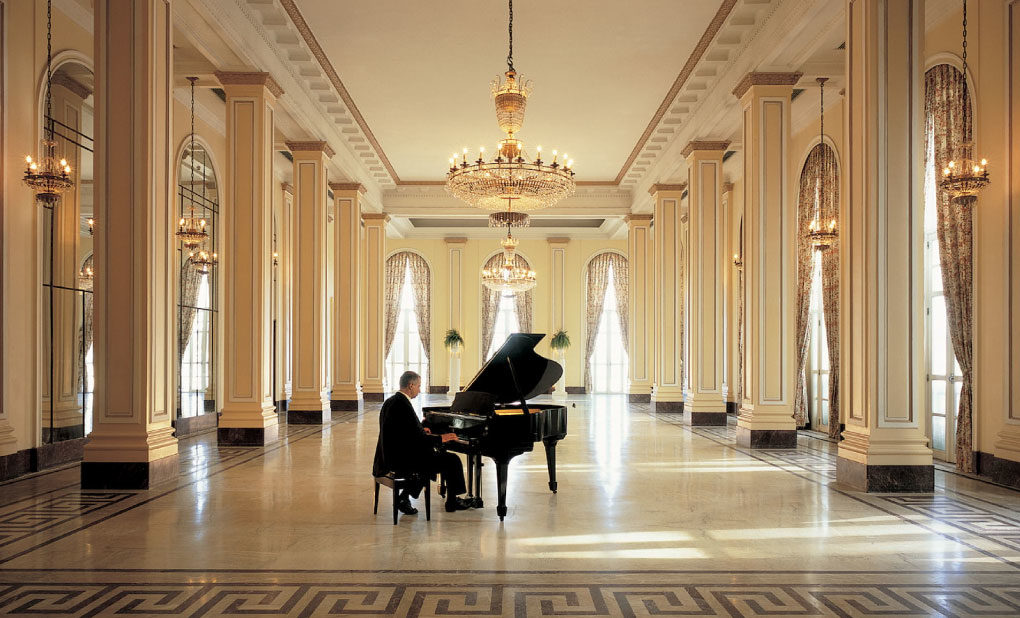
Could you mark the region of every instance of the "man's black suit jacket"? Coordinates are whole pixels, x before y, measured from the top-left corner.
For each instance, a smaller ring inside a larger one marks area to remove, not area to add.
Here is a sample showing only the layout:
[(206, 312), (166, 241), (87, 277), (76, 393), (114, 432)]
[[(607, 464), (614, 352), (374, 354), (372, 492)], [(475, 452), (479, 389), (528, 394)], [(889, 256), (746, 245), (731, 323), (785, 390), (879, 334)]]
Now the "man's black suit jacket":
[(391, 471), (401, 476), (428, 469), (428, 463), (434, 452), (433, 440), (424, 430), (409, 400), (404, 394), (397, 392), (383, 403), (380, 414), (380, 430), (373, 467), (373, 476), (384, 476)]

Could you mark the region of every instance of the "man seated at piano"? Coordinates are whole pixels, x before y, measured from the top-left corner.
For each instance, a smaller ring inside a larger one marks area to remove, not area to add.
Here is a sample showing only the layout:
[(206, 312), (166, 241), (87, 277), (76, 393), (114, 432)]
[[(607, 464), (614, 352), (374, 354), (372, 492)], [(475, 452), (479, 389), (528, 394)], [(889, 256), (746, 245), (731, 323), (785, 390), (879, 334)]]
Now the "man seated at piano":
[[(380, 414), (380, 428), (372, 474), (377, 477), (391, 473), (404, 477), (417, 474), (423, 478), (441, 474), (446, 486), (446, 511), (451, 512), (470, 508), (470, 504), (458, 496), (466, 491), (463, 468), (460, 458), (455, 453), (437, 450), (437, 445), (458, 438), (454, 432), (433, 436), (428, 428), (423, 427), (414, 410), (412, 400), (420, 393), (421, 377), (413, 371), (404, 371), (399, 380), (399, 391), (390, 397), (383, 403)], [(417, 499), (423, 487), (424, 483), (400, 493), (397, 509), (406, 514), (414, 514), (418, 511), (410, 503), (411, 496)]]

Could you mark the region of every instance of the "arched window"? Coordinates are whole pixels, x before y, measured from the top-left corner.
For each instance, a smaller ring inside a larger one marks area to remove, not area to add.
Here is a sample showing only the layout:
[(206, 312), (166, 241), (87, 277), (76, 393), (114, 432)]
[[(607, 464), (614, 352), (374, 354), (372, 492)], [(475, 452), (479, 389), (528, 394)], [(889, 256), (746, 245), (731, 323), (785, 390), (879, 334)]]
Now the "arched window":
[(585, 355), (585, 386), (587, 392), (602, 393), (625, 393), (628, 385), (628, 322), (629, 269), (627, 259), (618, 253), (606, 252), (596, 256), (589, 262), (586, 272), (586, 323), (587, 335)]
[(422, 388), (425, 392), (429, 383), (431, 283), (428, 263), (419, 254), (404, 251), (387, 258), (385, 270), (385, 378), (387, 389), (397, 390), (400, 376), (406, 370), (414, 371), (422, 377)]
[(938, 172), (951, 160), (972, 155), (972, 106), (965, 77), (959, 69), (947, 64), (939, 64), (928, 70), (925, 76), (925, 253), (926, 352), (928, 368), (927, 425), (935, 457), (956, 463), (961, 471), (974, 471), (971, 426), (971, 330), (972, 316), (970, 283), (972, 279), (971, 208), (952, 203), (949, 195), (937, 186)]
[(831, 438), (839, 438), (838, 381), (838, 292), (839, 252), (836, 244), (820, 251), (813, 247), (807, 236), (812, 222), (816, 220), (824, 226), (839, 219), (839, 174), (836, 154), (828, 144), (820, 143), (810, 151), (801, 172), (798, 205), (798, 256), (797, 337), (798, 385), (795, 415), (799, 427), (808, 426), (828, 433)]
[[(482, 344), (483, 360), (490, 358), (505, 341), (508, 335), (517, 332), (532, 332), (533, 294), (531, 290), (523, 292), (499, 292), (483, 287), (482, 294)], [(503, 265), (504, 255), (501, 251), (489, 258), (483, 265), (483, 269), (494, 269)], [(519, 254), (515, 255), (514, 263), (516, 267), (531, 270), (528, 260)]]
[[(218, 303), (218, 293), (214, 271), (206, 273), (196, 267), (189, 256), (190, 251), (178, 246), (179, 279), (178, 284), (178, 361), (176, 365), (178, 392), (178, 418), (187, 418), (216, 411), (216, 381), (217, 373), (215, 349)], [(193, 144), (189, 141), (182, 153), (178, 170), (177, 208), (179, 217), (191, 216), (191, 212), (206, 220), (206, 231), (210, 234), (203, 247), (211, 253), (218, 251), (218, 222), (219, 210), (217, 178), (206, 148), (198, 141)]]

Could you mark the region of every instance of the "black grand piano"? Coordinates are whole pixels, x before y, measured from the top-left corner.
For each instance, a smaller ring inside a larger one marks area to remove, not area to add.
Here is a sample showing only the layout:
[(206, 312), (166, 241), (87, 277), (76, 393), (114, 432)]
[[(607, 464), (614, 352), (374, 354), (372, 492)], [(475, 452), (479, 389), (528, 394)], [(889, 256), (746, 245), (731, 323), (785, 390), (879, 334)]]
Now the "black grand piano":
[(555, 461), (556, 443), (566, 435), (567, 420), (566, 407), (559, 405), (529, 404), (527, 400), (547, 391), (562, 375), (563, 369), (559, 364), (536, 353), (533, 349), (545, 334), (517, 333), (510, 335), (501, 347), (483, 366), (462, 392), (456, 393), (451, 407), (423, 407), (424, 424), (435, 434), (455, 432), (459, 439), (445, 443), (445, 449), (468, 455), (468, 498), (481, 508), (481, 456), (491, 457), (497, 468), (498, 503), (497, 510), (501, 522), (507, 513), (506, 496), (508, 465), (513, 457), (533, 450), (535, 442), (542, 441), (545, 446), (550, 490), (557, 492)]

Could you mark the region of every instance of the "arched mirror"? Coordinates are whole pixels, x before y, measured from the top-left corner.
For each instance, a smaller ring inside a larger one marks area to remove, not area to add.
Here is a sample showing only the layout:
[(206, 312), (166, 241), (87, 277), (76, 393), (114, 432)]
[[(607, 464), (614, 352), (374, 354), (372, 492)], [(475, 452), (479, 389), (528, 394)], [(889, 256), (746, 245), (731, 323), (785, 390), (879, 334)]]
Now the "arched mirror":
[(204, 222), (204, 229), (208, 236), (203, 243), (192, 250), (178, 243), (177, 344), (176, 352), (177, 422), (178, 435), (187, 434), (192, 423), (180, 421), (209, 414), (216, 415), (217, 357), (216, 348), (218, 305), (218, 291), (214, 268), (197, 260), (195, 254), (203, 250), (208, 254), (218, 253), (219, 194), (217, 177), (208, 151), (201, 141), (189, 139), (183, 149), (178, 166), (176, 208), (179, 219), (194, 218)]
[(77, 62), (64, 62), (54, 67), (50, 105), (41, 104), (40, 138), (52, 131), (57, 157), (67, 159), (76, 183), (52, 204), (41, 205), (40, 231), (42, 296), (40, 305), (42, 394), (40, 409), (41, 440), (43, 444), (82, 438), (91, 430), (94, 380), (92, 358), (92, 281), (94, 273), (92, 239), (94, 207), (93, 198), (93, 175), (94, 77), (91, 69)]

